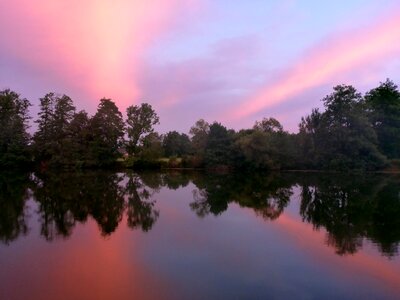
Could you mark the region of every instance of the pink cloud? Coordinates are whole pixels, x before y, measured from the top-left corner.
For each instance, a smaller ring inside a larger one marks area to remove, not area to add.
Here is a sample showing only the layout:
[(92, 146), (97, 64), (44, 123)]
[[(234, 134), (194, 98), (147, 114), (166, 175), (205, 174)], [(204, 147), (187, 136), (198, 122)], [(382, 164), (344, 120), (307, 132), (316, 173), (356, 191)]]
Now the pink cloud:
[(28, 0), (15, 0), (0, 4), (0, 34), (2, 38), (2, 52), (6, 51), (5, 56), (38, 70), (46, 70), (49, 77), (56, 77), (58, 81), (64, 81), (68, 87), (80, 90), (96, 101), (101, 97), (107, 96), (115, 98), (122, 109), (135, 101), (141, 93), (138, 81), (142, 67), (142, 57), (160, 36), (174, 25), (177, 14), (194, 10), (197, 6), (197, 0), (186, 1), (176, 0), (155, 0), (147, 1), (131, 0), (109, 1), (88, 0), (82, 1), (73, 0), (67, 1), (41, 0), (32, 1)]
[[(160, 116), (164, 130), (174, 130), (179, 127), (189, 129), (197, 119), (203, 118), (211, 122), (218, 117), (217, 113), (231, 104), (231, 100), (240, 100), (258, 85), (259, 77), (264, 78), (264, 70), (260, 65), (256, 65), (254, 61), (262, 55), (264, 48), (256, 35), (244, 35), (238, 37), (222, 39), (211, 45), (207, 53), (190, 58), (176, 61), (158, 62), (150, 62), (142, 76), (140, 84), (146, 96), (145, 101), (151, 100)], [(171, 114), (180, 116), (171, 118)]]
[(383, 62), (389, 62), (400, 54), (400, 14), (397, 12), (384, 15), (376, 22), (367, 27), (354, 31), (330, 37), (298, 59), (298, 62), (281, 74), (275, 81), (266, 84), (264, 88), (232, 110), (228, 114), (224, 113), (225, 118), (230, 121), (246, 118), (268, 108), (272, 107), (287, 101), (291, 98), (308, 90), (327, 83), (333, 80), (339, 80), (345, 74), (357, 70), (359, 75), (369, 71), (366, 68)]

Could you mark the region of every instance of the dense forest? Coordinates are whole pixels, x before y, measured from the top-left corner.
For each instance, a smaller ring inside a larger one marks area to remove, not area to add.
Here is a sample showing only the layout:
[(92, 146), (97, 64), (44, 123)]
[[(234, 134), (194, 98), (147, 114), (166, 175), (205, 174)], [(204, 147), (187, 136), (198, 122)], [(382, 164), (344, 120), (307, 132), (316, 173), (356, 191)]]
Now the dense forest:
[(160, 134), (155, 131), (154, 126), (159, 124), (159, 118), (152, 106), (146, 103), (128, 107), (125, 119), (112, 99), (101, 99), (96, 112), (92, 117), (82, 110), (78, 112), (72, 99), (66, 95), (49, 93), (40, 99), (40, 109), (36, 119), (37, 129), (33, 136), (29, 132), (29, 125), (32, 119), (29, 114), (30, 102), (15, 92), (8, 89), (0, 91), (0, 167), (5, 168), (103, 168), (117, 165), (132, 168), (189, 168), (289, 170), (378, 170), (394, 168), (399, 165), (400, 153), (400, 93), (398, 88), (391, 80), (387, 80), (363, 95), (350, 85), (339, 85), (333, 88), (333, 92), (322, 99), (324, 110), (312, 109), (310, 114), (301, 118), (298, 133), (288, 133), (276, 118), (265, 118), (250, 128), (237, 131), (229, 129), (217, 122), (209, 123), (201, 119), (194, 123), (188, 134), (176, 131)]

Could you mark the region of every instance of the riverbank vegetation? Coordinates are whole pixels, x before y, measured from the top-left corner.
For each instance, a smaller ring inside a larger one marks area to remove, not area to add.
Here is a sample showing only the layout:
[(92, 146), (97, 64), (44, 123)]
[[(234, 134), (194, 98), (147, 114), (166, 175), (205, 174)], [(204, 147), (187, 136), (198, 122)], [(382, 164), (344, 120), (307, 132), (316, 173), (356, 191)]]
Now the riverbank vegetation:
[(288, 133), (277, 119), (268, 117), (256, 122), (253, 127), (237, 131), (227, 128), (219, 122), (209, 123), (202, 119), (196, 121), (188, 133), (173, 131), (162, 134), (156, 132), (154, 128), (160, 121), (158, 115), (149, 103), (127, 107), (125, 119), (112, 99), (102, 98), (93, 117), (83, 110), (77, 111), (72, 99), (66, 95), (50, 93), (41, 98), (38, 116), (34, 121), (37, 125), (37, 131), (29, 135), (30, 109), (31, 103), (17, 93), (8, 89), (0, 91), (0, 168), (28, 168), (37, 167), (42, 169), (62, 167), (67, 168), (101, 168), (117, 166), (132, 168), (189, 168), (291, 170), (370, 170), (397, 169), (400, 161), (400, 93), (398, 87), (389, 79), (363, 95), (352, 86), (340, 85), (334, 87), (332, 93), (322, 99), (323, 110), (312, 109), (310, 114), (300, 119), (298, 133)]

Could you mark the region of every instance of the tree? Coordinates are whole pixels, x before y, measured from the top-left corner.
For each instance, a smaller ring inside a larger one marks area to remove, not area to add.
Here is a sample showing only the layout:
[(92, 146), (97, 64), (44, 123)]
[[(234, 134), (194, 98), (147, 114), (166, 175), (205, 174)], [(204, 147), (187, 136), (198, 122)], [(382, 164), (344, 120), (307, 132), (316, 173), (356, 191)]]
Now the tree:
[(369, 117), (375, 130), (376, 131), (379, 143), (379, 149), (390, 158), (400, 158), (400, 93), (397, 86), (390, 80), (388, 79), (376, 88), (371, 90), (366, 94), (365, 99), (369, 113)]
[(292, 143), (293, 137), (283, 130), (283, 126), (275, 118), (265, 118), (260, 122), (256, 122), (252, 130), (241, 130), (236, 136), (235, 146), (238, 148), (238, 152), (243, 155), (243, 159), (235, 159), (236, 165), (238, 165), (238, 161), (243, 161), (243, 165), (239, 165), (240, 167), (270, 169), (279, 169), (283, 167), (289, 167), (293, 165), (294, 158)]
[[(309, 131), (313, 134), (318, 132), (318, 143), (314, 144), (316, 152), (321, 160), (320, 164), (322, 167), (336, 169), (374, 169), (383, 167), (386, 162), (386, 158), (377, 150), (377, 138), (371, 124), (368, 119), (364, 108), (362, 95), (353, 87), (345, 85), (340, 85), (335, 87), (333, 92), (322, 100), (326, 109), (320, 117), (316, 111), (313, 117), (307, 122), (302, 122), (303, 132)], [(314, 124), (318, 127), (313, 128)]]
[(322, 156), (321, 150), (323, 149), (324, 137), (326, 133), (323, 131), (324, 127), (322, 125), (322, 113), (317, 109), (313, 109), (310, 115), (301, 118), (301, 121), (299, 125), (299, 132), (297, 136), (298, 148), (298, 160), (297, 165), (303, 168), (320, 168), (322, 159), (321, 154)]
[(149, 161), (154, 161), (162, 157), (163, 153), (162, 141), (162, 137), (156, 132), (152, 132), (144, 137), (142, 142), (142, 146), (139, 155), (141, 159)]
[(55, 93), (47, 93), (44, 97), (39, 99), (40, 101), (40, 110), (38, 114), (39, 118), (35, 121), (38, 125), (38, 129), (34, 136), (34, 146), (35, 160), (38, 161), (49, 160), (52, 154), (54, 129), (53, 126), (54, 114), (54, 110), (56, 99)]
[(65, 95), (63, 95), (56, 98), (52, 123), (53, 135), (53, 141), (54, 147), (52, 155), (52, 163), (61, 164), (68, 164), (73, 163), (67, 159), (69, 155), (67, 153), (72, 150), (67, 147), (67, 138), (69, 126), (74, 117), (75, 111), (75, 107), (71, 98)]
[(90, 120), (86, 112), (82, 110), (75, 114), (69, 124), (68, 123), (67, 134), (64, 153), (66, 161), (68, 161), (76, 166), (89, 165), (93, 164), (93, 159), (90, 152), (90, 143), (92, 139), (92, 135), (90, 127)]
[(30, 160), (28, 148), (30, 140), (30, 135), (27, 133), (29, 116), (28, 115), (28, 107), (31, 105), (27, 99), (19, 97), (20, 95), (8, 89), (0, 91), (0, 165), (6, 166), (24, 163)]
[(273, 159), (272, 154), (272, 146), (269, 139), (267, 134), (262, 131), (256, 130), (246, 134), (242, 134), (235, 142), (235, 144), (239, 149), (240, 153), (244, 156), (244, 160), (245, 166), (248, 166), (256, 168), (264, 168), (271, 169), (275, 168)]
[(269, 133), (272, 133), (283, 132), (283, 127), (280, 123), (279, 121), (274, 118), (264, 118), (261, 122), (257, 121), (254, 126), (253, 129)]
[(151, 105), (143, 102), (140, 106), (129, 106), (127, 109), (127, 121), (126, 119), (128, 137), (127, 150), (130, 155), (138, 153), (140, 144), (141, 144), (143, 138), (154, 131), (153, 126), (159, 123), (159, 117), (153, 109)]
[(164, 152), (167, 157), (173, 156), (177, 156), (181, 157), (183, 155), (189, 154), (191, 149), (191, 143), (189, 137), (185, 134), (181, 134), (176, 131), (169, 131), (164, 137), (163, 142), (163, 146)]
[(207, 143), (207, 140), (210, 129), (210, 125), (205, 120), (201, 119), (196, 122), (194, 126), (192, 126), (189, 132), (191, 136), (191, 140), (193, 149), (196, 152), (194, 153), (203, 154)]
[(113, 164), (120, 155), (121, 154), (119, 150), (123, 143), (124, 128), (124, 124), (121, 113), (118, 109), (114, 102), (110, 99), (103, 98), (101, 99), (96, 113), (91, 120), (90, 125), (92, 135), (91, 148), (92, 154), (96, 164), (101, 165), (108, 165)]
[(71, 121), (74, 117), (76, 109), (71, 98), (66, 95), (61, 96), (56, 98), (56, 102), (55, 103), (53, 119), (54, 125), (53, 124), (55, 134), (60, 138), (64, 138), (68, 127)]
[(71, 98), (66, 95), (57, 95), (53, 93), (49, 93), (40, 99), (40, 107), (39, 118), (36, 122), (38, 123), (38, 130), (34, 136), (36, 160), (48, 162), (52, 164), (63, 164), (67, 163), (66, 158), (67, 156), (65, 152), (69, 150), (66, 146), (69, 122), (70, 123), (73, 118), (75, 113), (75, 107)]
[(225, 126), (221, 125), (220, 123), (214, 122), (210, 127), (206, 145), (205, 152), (205, 159), (208, 166), (230, 165), (231, 161), (233, 140), (232, 136)]

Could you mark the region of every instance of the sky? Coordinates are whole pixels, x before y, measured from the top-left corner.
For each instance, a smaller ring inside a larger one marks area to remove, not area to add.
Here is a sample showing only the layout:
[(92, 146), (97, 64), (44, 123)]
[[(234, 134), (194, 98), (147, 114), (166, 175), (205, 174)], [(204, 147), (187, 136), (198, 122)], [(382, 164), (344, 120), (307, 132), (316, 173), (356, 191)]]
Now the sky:
[(352, 84), (363, 94), (388, 78), (400, 85), (400, 2), (396, 0), (348, 0), (344, 1), (292, 0), (113, 0), (0, 0), (0, 89), (10, 88), (30, 100), (33, 105), (31, 111), (34, 117), (38, 110), (39, 98), (50, 92), (70, 95), (78, 110), (83, 109), (94, 115), (100, 99), (104, 97), (113, 99), (123, 113), (129, 105), (137, 105), (144, 102), (151, 104), (161, 118), (157, 131), (164, 132), (171, 130), (186, 132), (201, 117), (209, 122), (217, 121), (232, 129), (250, 128), (258, 120), (268, 117), (277, 118), (289, 132), (296, 132), (301, 117), (306, 115), (315, 107), (322, 107), (321, 99), (337, 84)]

